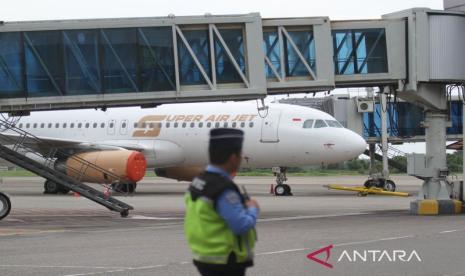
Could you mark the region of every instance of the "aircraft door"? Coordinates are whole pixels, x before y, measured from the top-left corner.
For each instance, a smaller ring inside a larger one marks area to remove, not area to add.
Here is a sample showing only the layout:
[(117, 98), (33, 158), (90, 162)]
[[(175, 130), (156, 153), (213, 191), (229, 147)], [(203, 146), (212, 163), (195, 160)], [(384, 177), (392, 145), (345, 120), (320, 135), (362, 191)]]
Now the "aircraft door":
[(128, 120), (126, 119), (122, 120), (121, 119), (120, 129), (120, 133), (121, 135), (125, 135), (127, 134), (128, 126)]
[(281, 110), (273, 110), (273, 112), (269, 112), (267, 116), (261, 120), (261, 140), (259, 140), (263, 143), (275, 143), (279, 142), (279, 123), (281, 114)]
[(115, 133), (116, 124), (116, 120), (112, 119), (108, 121), (107, 128), (107, 134), (110, 135), (114, 135)]

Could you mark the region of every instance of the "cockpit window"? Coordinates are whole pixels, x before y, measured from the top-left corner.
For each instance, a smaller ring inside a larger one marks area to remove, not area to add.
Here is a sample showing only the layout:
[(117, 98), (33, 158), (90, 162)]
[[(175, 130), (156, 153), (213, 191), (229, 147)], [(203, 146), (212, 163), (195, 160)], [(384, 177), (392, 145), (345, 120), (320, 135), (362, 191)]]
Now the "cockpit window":
[(334, 120), (326, 120), (326, 123), (330, 126), (328, 127), (343, 128), (343, 127), (338, 121)]
[(314, 120), (312, 119), (308, 119), (310, 120), (306, 120), (303, 125), (303, 128), (312, 128)]
[(327, 124), (322, 120), (316, 120), (315, 125), (314, 127), (317, 128), (322, 128), (327, 127)]

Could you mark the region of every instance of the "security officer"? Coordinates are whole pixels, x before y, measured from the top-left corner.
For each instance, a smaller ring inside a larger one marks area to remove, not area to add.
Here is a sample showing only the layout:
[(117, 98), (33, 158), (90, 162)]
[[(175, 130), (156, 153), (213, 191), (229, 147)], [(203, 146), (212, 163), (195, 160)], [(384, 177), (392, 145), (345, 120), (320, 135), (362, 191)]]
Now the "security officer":
[(185, 196), (186, 207), (185, 224), (185, 234), (190, 248), (194, 256), (194, 263), (201, 275), (205, 276), (216, 275), (245, 275), (246, 268), (253, 265), (253, 251), (256, 238), (255, 226), (260, 207), (256, 201), (241, 194), (237, 185), (233, 182), (232, 177), (239, 168), (242, 157), (243, 131), (237, 129), (219, 128), (211, 130), (210, 135), (209, 153), (210, 163), (202, 174), (193, 180)]

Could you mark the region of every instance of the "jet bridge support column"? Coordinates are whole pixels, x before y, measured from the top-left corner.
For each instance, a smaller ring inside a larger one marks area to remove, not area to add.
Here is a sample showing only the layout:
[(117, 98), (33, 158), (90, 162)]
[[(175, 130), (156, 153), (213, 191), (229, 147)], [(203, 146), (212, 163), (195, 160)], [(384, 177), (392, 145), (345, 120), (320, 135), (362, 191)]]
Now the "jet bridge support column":
[[(413, 154), (408, 156), (408, 173), (423, 178), (424, 182), (420, 190), (416, 201), (411, 202), (411, 213), (417, 215), (457, 214), (461, 212), (461, 202), (451, 199), (452, 187), (447, 178), (449, 172), (447, 167), (446, 150), (446, 137), (447, 117), (446, 110), (442, 108), (434, 108), (430, 106), (425, 113), (425, 119), (423, 123), (425, 129), (426, 155)], [(443, 97), (447, 97), (443, 86), (440, 87), (441, 91), (434, 91)], [(427, 96), (430, 91), (424, 91)]]

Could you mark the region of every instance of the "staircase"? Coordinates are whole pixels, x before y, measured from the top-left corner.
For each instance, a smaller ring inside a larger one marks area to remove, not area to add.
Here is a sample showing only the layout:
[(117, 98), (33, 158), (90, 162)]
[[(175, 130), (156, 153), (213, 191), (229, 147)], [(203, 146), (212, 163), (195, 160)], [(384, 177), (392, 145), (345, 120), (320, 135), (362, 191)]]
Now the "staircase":
[[(388, 146), (388, 152), (387, 150), (388, 158), (388, 165), (393, 168), (395, 168), (403, 172), (407, 172), (407, 166), (401, 163), (394, 160), (393, 158), (396, 156), (405, 156), (407, 155), (403, 152), (391, 146)], [(380, 144), (374, 155), (375, 159), (379, 161), (383, 160), (382, 152), (382, 148)], [(363, 153), (367, 156), (370, 156), (370, 153), (368, 149)]]
[[(103, 175), (107, 176), (106, 179), (113, 179), (112, 183), (99, 183), (107, 189), (109, 189), (109, 184), (124, 183), (124, 180), (111, 172), (99, 167), (94, 164), (63, 151), (50, 144), (46, 143), (35, 136), (21, 129), (17, 128), (11, 123), (0, 119), (0, 157), (16, 165), (34, 173), (48, 180), (52, 181), (93, 201), (108, 208), (113, 211), (120, 213), (122, 217), (126, 217), (133, 207), (108, 195), (85, 184), (80, 181), (88, 169), (96, 170)], [(69, 176), (65, 173), (55, 169), (54, 164), (58, 157), (68, 159), (70, 158), (79, 163), (79, 169), (74, 168), (63, 165), (64, 171), (74, 171), (78, 177), (74, 178)], [(36, 142), (48, 150), (47, 153), (38, 152), (33, 146)], [(8, 131), (8, 135), (4, 132)]]

